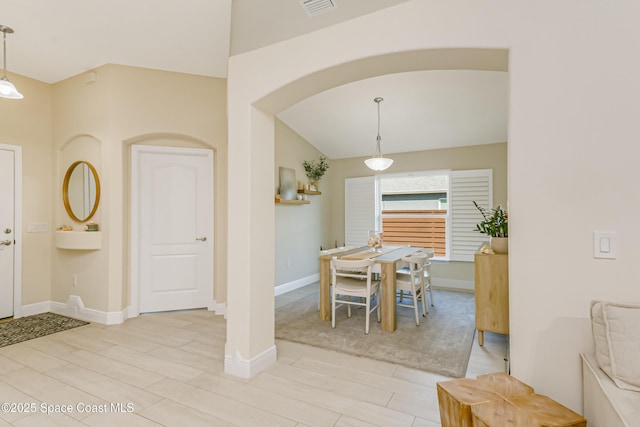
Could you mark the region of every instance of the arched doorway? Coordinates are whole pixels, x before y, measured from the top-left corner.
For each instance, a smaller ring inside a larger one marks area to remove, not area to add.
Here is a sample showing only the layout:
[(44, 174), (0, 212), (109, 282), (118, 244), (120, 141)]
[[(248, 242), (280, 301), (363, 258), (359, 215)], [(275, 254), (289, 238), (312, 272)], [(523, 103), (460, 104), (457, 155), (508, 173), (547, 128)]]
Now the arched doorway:
[[(428, 49), (392, 53), (364, 58), (326, 68), (292, 80), (258, 99), (230, 99), (230, 142), (229, 147), (230, 173), (237, 172), (239, 180), (230, 175), (229, 212), (243, 212), (242, 216), (229, 219), (229, 272), (249, 269), (246, 283), (234, 282), (231, 274), (228, 285), (228, 317), (225, 371), (241, 377), (251, 377), (275, 361), (276, 355), (273, 334), (274, 322), (273, 283), (264, 284), (265, 280), (273, 278), (273, 233), (274, 213), (271, 182), (264, 182), (264, 176), (272, 176), (274, 137), (274, 115), (304, 98), (336, 86), (375, 76), (408, 71), (453, 69), (503, 71), (508, 71), (508, 49), (479, 49), (453, 48), (449, 49)], [(235, 103), (247, 102), (250, 107), (248, 113), (235, 115)], [(230, 90), (234, 92), (237, 82), (230, 78)], [(234, 162), (245, 165), (244, 170), (234, 169)], [(248, 264), (241, 254), (248, 254), (251, 259)], [(248, 189), (252, 197), (241, 197)], [(244, 129), (243, 133), (235, 133), (240, 129)]]

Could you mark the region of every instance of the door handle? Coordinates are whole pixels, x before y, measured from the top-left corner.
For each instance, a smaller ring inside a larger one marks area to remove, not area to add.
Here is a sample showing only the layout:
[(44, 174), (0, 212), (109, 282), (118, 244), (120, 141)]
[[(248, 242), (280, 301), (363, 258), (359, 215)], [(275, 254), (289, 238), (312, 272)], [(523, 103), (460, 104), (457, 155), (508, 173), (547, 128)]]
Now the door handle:
[(5, 241), (0, 241), (0, 245), (4, 245), (8, 246), (11, 245), (12, 241), (10, 240), (3, 240)]
[(196, 238), (197, 241), (203, 241), (203, 242), (207, 240), (207, 238), (205, 237), (199, 237), (201, 238)]

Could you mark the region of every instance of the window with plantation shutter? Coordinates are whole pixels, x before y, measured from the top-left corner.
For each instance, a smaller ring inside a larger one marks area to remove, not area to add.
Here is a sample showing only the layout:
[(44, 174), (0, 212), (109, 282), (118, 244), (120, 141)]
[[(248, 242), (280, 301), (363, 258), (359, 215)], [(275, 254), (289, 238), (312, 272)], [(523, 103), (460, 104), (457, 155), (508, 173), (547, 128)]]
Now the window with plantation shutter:
[[(476, 231), (476, 224), (482, 221), (482, 216), (474, 205), (473, 201), (488, 209), (493, 208), (492, 169), (477, 170), (416, 172), (396, 175), (411, 177), (446, 175), (449, 179), (444, 195), (436, 184), (428, 186), (430, 190), (417, 194), (412, 194), (411, 181), (396, 180), (405, 189), (396, 189), (396, 195), (387, 189), (385, 197), (379, 181), (385, 180), (385, 175), (345, 179), (345, 244), (359, 246), (366, 245), (369, 230), (383, 230), (385, 244), (405, 245), (409, 244), (418, 246), (433, 247), (436, 251), (437, 258), (445, 260), (473, 262), (473, 257), (481, 245), (489, 240), (489, 237)], [(385, 212), (381, 210), (383, 205), (387, 206)]]
[(449, 218), (447, 204), (449, 189), (450, 170), (433, 170), (379, 175), (379, 190), (382, 206), (382, 227), (384, 244), (403, 246), (408, 245), (434, 249), (436, 259), (449, 259), (449, 254), (447, 233)]
[(451, 171), (451, 195), (450, 199), (451, 219), (451, 247), (451, 261), (473, 261), (474, 254), (483, 243), (490, 239), (487, 235), (475, 231), (477, 223), (482, 222), (482, 216), (473, 203), (474, 200), (481, 206), (489, 209), (493, 208), (493, 199), (492, 170), (488, 169), (478, 170)]
[(345, 244), (349, 246), (362, 246), (367, 244), (368, 232), (371, 230), (377, 230), (378, 205), (376, 191), (376, 179), (373, 175), (368, 177), (354, 178), (345, 179)]

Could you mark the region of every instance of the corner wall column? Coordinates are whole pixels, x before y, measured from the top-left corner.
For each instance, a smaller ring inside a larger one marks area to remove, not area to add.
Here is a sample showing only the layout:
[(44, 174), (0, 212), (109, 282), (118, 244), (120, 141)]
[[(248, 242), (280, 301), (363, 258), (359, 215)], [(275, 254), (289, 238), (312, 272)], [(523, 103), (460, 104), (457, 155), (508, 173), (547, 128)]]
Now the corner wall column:
[[(252, 106), (246, 109), (229, 108), (229, 123), (235, 122), (236, 126), (230, 126), (229, 145), (228, 252), (227, 315), (227, 340), (225, 348), (225, 373), (244, 378), (252, 378), (277, 360), (274, 333), (274, 243), (275, 208), (273, 198), (274, 138), (274, 116)], [(233, 112), (247, 110), (247, 115), (242, 117), (233, 116)], [(236, 133), (237, 128), (243, 130), (241, 134)]]

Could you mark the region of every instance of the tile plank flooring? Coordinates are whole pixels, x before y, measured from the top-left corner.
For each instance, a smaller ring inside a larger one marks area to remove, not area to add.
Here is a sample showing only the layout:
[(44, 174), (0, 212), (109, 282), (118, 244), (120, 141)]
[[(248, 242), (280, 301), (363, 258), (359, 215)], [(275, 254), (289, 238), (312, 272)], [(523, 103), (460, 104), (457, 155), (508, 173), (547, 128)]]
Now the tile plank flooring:
[[(0, 402), (15, 403), (14, 411), (0, 410), (0, 426), (235, 426), (397, 426), (432, 427), (440, 425), (435, 383), (448, 378), (399, 366), (284, 341), (277, 341), (278, 362), (252, 380), (241, 379), (224, 374), (223, 369), (226, 320), (202, 309), (144, 315), (113, 326), (92, 324), (6, 347), (0, 348)], [(505, 370), (506, 336), (485, 333), (485, 345), (481, 348), (475, 340), (466, 377)], [(62, 412), (70, 404), (70, 411)]]

